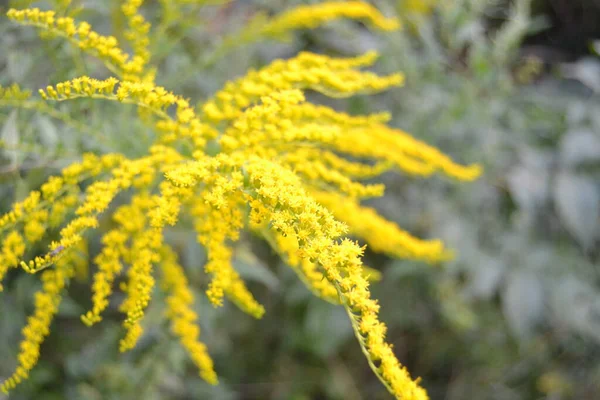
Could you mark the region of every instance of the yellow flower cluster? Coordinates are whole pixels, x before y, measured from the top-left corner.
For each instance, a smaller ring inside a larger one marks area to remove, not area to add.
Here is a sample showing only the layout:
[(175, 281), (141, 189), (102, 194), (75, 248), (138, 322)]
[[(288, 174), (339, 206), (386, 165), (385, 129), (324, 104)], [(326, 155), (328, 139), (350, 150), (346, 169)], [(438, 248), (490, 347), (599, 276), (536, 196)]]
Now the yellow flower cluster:
[(31, 92), (27, 90), (22, 90), (17, 84), (13, 84), (8, 87), (4, 87), (0, 86), (0, 100), (11, 100), (22, 101), (27, 99), (31, 96)]
[[(216, 306), (221, 306), (225, 295), (241, 309), (256, 318), (261, 318), (264, 313), (264, 307), (257, 302), (249, 291), (232, 265), (233, 250), (227, 241), (236, 242), (239, 238), (239, 233), (244, 224), (242, 211), (244, 202), (244, 196), (236, 191), (243, 182), (243, 176), (238, 170), (227, 177), (218, 177), (209, 187), (199, 194), (205, 200), (204, 204), (200, 202), (194, 205), (191, 212), (195, 220), (195, 226), (198, 233), (198, 241), (207, 249), (208, 261), (204, 270), (213, 277), (207, 291), (207, 295), (210, 301)], [(167, 176), (176, 175), (178, 171), (171, 171)]]
[[(75, 163), (64, 169), (61, 176), (51, 178), (42, 186), (40, 191), (33, 191), (22, 201), (14, 204), (12, 210), (0, 217), (0, 233), (12, 227), (12, 230), (1, 240), (2, 252), (0, 256), (0, 282), (9, 268), (17, 267), (20, 263), (28, 272), (34, 272), (41, 269), (60, 258), (67, 242), (59, 243), (53, 243), (50, 248), (50, 252), (43, 256), (38, 256), (28, 264), (19, 261), (23, 257), (26, 245), (31, 246), (42, 239), (48, 227), (56, 227), (63, 222), (68, 212), (74, 208), (78, 200), (77, 196), (78, 190), (74, 185), (87, 178), (94, 177), (114, 167), (117, 163), (121, 156), (111, 154), (100, 157), (89, 154), (83, 157), (82, 163)], [(85, 222), (73, 220), (71, 228), (79, 226)], [(71, 238), (70, 244), (74, 245), (78, 241)], [(67, 229), (66, 234), (70, 234)]]
[(74, 271), (71, 265), (71, 258), (68, 256), (58, 260), (54, 269), (44, 271), (41, 277), (42, 285), (42, 290), (35, 295), (34, 313), (27, 319), (27, 325), (22, 329), (23, 339), (20, 345), (20, 352), (18, 357), (19, 365), (13, 374), (0, 385), (0, 389), (5, 393), (17, 386), (22, 380), (27, 379), (31, 370), (36, 364), (40, 355), (40, 347), (44, 339), (50, 333), (50, 325), (54, 316), (57, 312), (60, 303), (63, 290), (68, 281), (73, 275)]
[[(213, 363), (200, 337), (193, 295), (176, 254), (165, 238), (164, 231), (181, 219), (192, 220), (198, 241), (207, 251), (206, 272), (211, 278), (205, 293), (215, 307), (228, 300), (258, 319), (266, 312), (246, 286), (235, 268), (236, 247), (243, 229), (248, 228), (266, 240), (315, 295), (345, 307), (369, 365), (392, 394), (401, 399), (426, 400), (427, 394), (399, 363), (385, 339), (386, 327), (378, 318), (379, 304), (370, 296), (369, 279), (379, 274), (361, 263), (364, 247), (343, 237), (350, 232), (375, 250), (394, 256), (437, 262), (451, 255), (440, 241), (417, 239), (360, 203), (363, 198), (383, 195), (383, 185), (363, 182), (394, 168), (411, 175), (426, 176), (439, 172), (459, 180), (473, 180), (482, 172), (478, 165), (462, 166), (434, 148), (387, 124), (389, 114), (351, 115), (306, 102), (304, 89), (314, 90), (335, 98), (377, 92), (403, 84), (402, 74), (382, 76), (361, 69), (374, 63), (378, 55), (372, 52), (351, 59), (304, 53), (287, 60), (278, 60), (233, 81), (196, 109), (184, 98), (154, 84), (148, 35), (151, 25), (140, 13), (143, 0), (128, 0), (120, 7), (127, 20), (126, 39), (131, 43), (133, 57), (122, 51), (114, 37), (96, 34), (89, 24), (37, 9), (9, 10), (10, 19), (66, 38), (77, 47), (105, 62), (117, 77), (99, 80), (83, 76), (39, 90), (43, 102), (64, 102), (83, 97), (136, 106), (139, 116), (157, 136), (146, 155), (130, 159), (121, 154), (87, 155), (42, 185), (0, 217), (0, 282), (9, 270), (19, 266), (31, 273), (41, 272), (43, 290), (36, 298), (36, 309), (25, 330), (16, 373), (1, 386), (6, 392), (25, 378), (39, 357), (39, 347), (56, 312), (64, 286), (77, 270), (84, 277), (87, 270), (86, 232), (98, 228), (100, 215), (108, 211), (118, 194), (125, 200), (113, 209), (112, 226), (101, 236), (102, 251), (94, 258), (91, 308), (80, 317), (87, 326), (100, 322), (120, 275), (127, 277), (120, 287), (126, 297), (118, 308), (123, 314), (124, 335), (120, 343), (121, 352), (133, 348), (143, 333), (142, 322), (155, 285), (156, 269), (167, 298), (167, 315), (172, 329), (207, 383), (218, 383)], [(362, 20), (379, 29), (395, 29), (398, 21), (384, 17), (368, 3), (349, 1), (303, 6), (274, 17), (259, 30), (261, 35), (281, 35), (294, 29), (311, 28), (341, 17)], [(46, 253), (23, 261), (32, 245), (46, 240), (50, 228), (59, 232)], [(26, 93), (16, 87), (0, 90), (0, 97), (24, 99)]]
[[(426, 399), (426, 392), (416, 384), (399, 364), (390, 347), (385, 341), (385, 326), (377, 318), (379, 306), (370, 297), (367, 279), (363, 276), (361, 260), (362, 248), (348, 240), (336, 241), (346, 232), (346, 227), (337, 221), (327, 209), (321, 206), (304, 191), (302, 182), (297, 175), (278, 164), (259, 158), (253, 157), (249, 159), (233, 159), (222, 156), (215, 159), (222, 162), (226, 170), (231, 170), (232, 165), (239, 164), (232, 174), (243, 168), (248, 176), (236, 189), (250, 194), (251, 220), (256, 222), (269, 221), (269, 229), (285, 237), (295, 238), (298, 250), (296, 254), (299, 258), (320, 265), (329, 281), (336, 287), (342, 303), (346, 305), (358, 330), (361, 342), (369, 356), (374, 370), (399, 398)], [(213, 185), (219, 185), (219, 181), (207, 175), (207, 162), (198, 161), (178, 168), (167, 174), (167, 178), (176, 186), (191, 186), (214, 181)], [(227, 191), (233, 190), (228, 181)], [(210, 164), (214, 165), (213, 158)]]
[(394, 257), (419, 259), (431, 262), (443, 261), (451, 258), (452, 254), (449, 250), (445, 249), (443, 242), (439, 240), (424, 241), (414, 237), (393, 223), (380, 216), (375, 209), (362, 206), (354, 200), (340, 195), (334, 192), (326, 192), (312, 191), (312, 196), (321, 204), (328, 208), (338, 220), (348, 224), (351, 233), (364, 239), (371, 249)]
[[(135, 62), (138, 67), (139, 65), (140, 70), (135, 72), (140, 76), (143, 73), (145, 65), (149, 62), (151, 54), (148, 49), (150, 44), (150, 40), (148, 36), (151, 26), (139, 12), (139, 8), (143, 5), (144, 0), (126, 0), (121, 8), (127, 20), (128, 28), (125, 34), (125, 38), (131, 43), (134, 52), (132, 62)], [(128, 79), (127, 75), (124, 79)]]
[[(47, 86), (45, 90), (39, 90), (42, 99), (63, 101), (75, 99), (81, 97), (87, 97), (138, 105), (140, 113), (146, 112), (159, 117), (154, 127), (161, 134), (160, 143), (170, 144), (178, 140), (184, 139), (190, 141), (194, 149), (201, 149), (206, 145), (207, 140), (215, 138), (219, 133), (216, 129), (200, 120), (187, 100), (149, 82), (142, 82), (120, 81), (113, 77), (103, 80), (97, 80), (86, 76), (82, 76), (69, 81), (62, 82), (54, 86)], [(175, 118), (170, 117), (166, 111), (172, 106), (176, 107)]]
[(94, 282), (92, 288), (93, 295), (92, 300), (92, 309), (82, 316), (82, 320), (86, 325), (90, 326), (101, 320), (100, 314), (105, 310), (108, 305), (108, 299), (112, 292), (112, 285), (117, 276), (121, 273), (123, 259), (127, 258), (129, 253), (126, 245), (131, 236), (142, 231), (145, 227), (145, 219), (143, 211), (148, 208), (147, 204), (149, 200), (147, 197), (137, 196), (132, 199), (131, 204), (127, 204), (119, 207), (114, 213), (113, 218), (118, 227), (107, 232), (102, 239), (103, 248), (94, 261), (98, 268), (98, 272), (94, 276)]
[(330, 143), (336, 140), (341, 132), (336, 126), (329, 127), (312, 123), (304, 123), (293, 124), (291, 120), (286, 118), (281, 118), (282, 111), (293, 107), (300, 102), (304, 101), (304, 96), (300, 90), (289, 90), (280, 92), (274, 92), (270, 95), (261, 97), (261, 104), (247, 109), (225, 132), (219, 141), (224, 151), (228, 153), (236, 151), (242, 151), (253, 154), (258, 151), (279, 146), (284, 146), (290, 143), (306, 141), (320, 143)]
[(361, 56), (350, 58), (341, 58), (333, 59), (327, 56), (310, 53), (300, 53), (297, 57), (287, 60), (277, 60), (258, 71), (252, 70), (244, 77), (226, 84), (224, 88), (215, 94), (214, 99), (207, 101), (202, 107), (205, 118), (215, 122), (234, 119), (240, 115), (243, 109), (260, 98), (273, 92), (292, 89), (310, 89), (318, 91), (332, 97), (345, 97), (360, 93), (371, 93), (380, 91), (403, 83), (403, 74), (394, 74), (386, 77), (382, 77), (370, 72), (361, 71), (357, 68), (373, 64), (377, 58), (377, 54), (372, 51)]
[[(0, 249), (0, 282), (8, 270), (8, 269), (17, 267), (25, 252), (26, 248), (24, 239), (20, 233), (16, 231), (10, 231), (2, 241), (2, 246)], [(0, 283), (0, 291), (4, 290), (3, 287)]]
[(132, 58), (120, 48), (117, 39), (113, 36), (103, 36), (92, 30), (91, 25), (86, 22), (76, 23), (72, 17), (56, 17), (56, 11), (42, 11), (36, 8), (21, 10), (9, 9), (6, 15), (10, 19), (25, 25), (31, 25), (41, 29), (48, 34), (66, 38), (81, 50), (103, 61), (112, 72), (132, 81), (138, 80), (143, 71), (145, 60), (139, 56)]
[(79, 97), (91, 97), (112, 94), (116, 84), (118, 83), (118, 79), (112, 78), (102, 81), (101, 81), (84, 76), (82, 77), (76, 78), (72, 81), (68, 81), (57, 84), (56, 87), (51, 86), (47, 86), (46, 90), (39, 89), (39, 93), (43, 99), (64, 100)]
[(179, 337), (182, 344), (189, 353), (191, 358), (199, 369), (201, 377), (210, 384), (215, 384), (219, 382), (213, 366), (213, 362), (209, 355), (205, 344), (199, 341), (200, 329), (197, 323), (198, 316), (193, 310), (194, 295), (190, 289), (182, 266), (178, 264), (176, 253), (169, 247), (164, 245), (160, 252), (162, 273), (161, 278), (162, 287), (168, 295), (166, 302), (168, 307), (167, 315), (171, 322), (171, 330)]
[(151, 293), (155, 283), (152, 273), (153, 265), (160, 260), (158, 252), (162, 244), (162, 234), (159, 230), (147, 229), (142, 232), (133, 238), (131, 248), (132, 258), (130, 268), (128, 271), (128, 281), (126, 287), (126, 291), (127, 297), (120, 307), (120, 310), (126, 314), (126, 318), (124, 322), (126, 333), (120, 344), (120, 351), (123, 352), (132, 349), (137, 342), (143, 331), (140, 321), (144, 315), (144, 311), (150, 301)]
[(75, 210), (76, 217), (60, 230), (60, 240), (51, 244), (49, 253), (36, 257), (28, 263), (22, 261), (21, 265), (27, 272), (34, 273), (47, 267), (61, 257), (70, 248), (78, 244), (82, 239), (82, 234), (88, 229), (98, 227), (98, 215), (104, 212), (117, 194), (133, 185), (135, 177), (149, 171), (155, 161), (154, 157), (148, 157), (133, 161), (125, 160), (111, 170), (112, 179), (105, 181), (97, 181), (88, 186), (85, 193), (85, 199)]
[[(367, 126), (363, 129), (353, 129), (348, 131), (344, 139), (337, 144), (338, 150), (354, 156), (372, 158), (388, 161), (398, 168), (409, 174), (419, 176), (428, 176), (440, 171), (458, 180), (471, 181), (477, 178), (481, 173), (481, 166), (476, 164), (465, 166), (457, 164), (439, 150), (416, 139), (399, 129), (394, 129), (382, 124), (376, 124), (371, 126)], [(379, 146), (369, 146), (376, 142)]]
[[(318, 297), (335, 304), (340, 303), (336, 287), (324, 277), (323, 273), (317, 264), (305, 258), (299, 257), (300, 246), (297, 235), (288, 235), (274, 234), (276, 242), (271, 242), (271, 246), (278, 251), (280, 255), (286, 262), (296, 273), (309, 290)], [(259, 226), (254, 228), (268, 240), (273, 240), (265, 226)]]
[(334, 20), (347, 19), (361, 21), (371, 28), (386, 31), (397, 30), (400, 26), (398, 19), (385, 17), (381, 12), (367, 2), (361, 1), (324, 1), (326, 2), (307, 5), (301, 5), (277, 15), (269, 16), (263, 13), (257, 13), (242, 29), (222, 39), (222, 45), (219, 51), (224, 53), (240, 46), (249, 44), (265, 38), (283, 41), (290, 41), (293, 31), (305, 29), (313, 29), (327, 24)]
[(345, 18), (364, 21), (374, 28), (388, 31), (398, 29), (400, 25), (397, 19), (384, 17), (378, 10), (366, 2), (358, 1), (333, 1), (315, 5), (300, 6), (275, 17), (262, 26), (261, 33), (263, 35), (276, 37), (287, 33), (292, 30), (301, 29), (312, 29), (336, 19)]

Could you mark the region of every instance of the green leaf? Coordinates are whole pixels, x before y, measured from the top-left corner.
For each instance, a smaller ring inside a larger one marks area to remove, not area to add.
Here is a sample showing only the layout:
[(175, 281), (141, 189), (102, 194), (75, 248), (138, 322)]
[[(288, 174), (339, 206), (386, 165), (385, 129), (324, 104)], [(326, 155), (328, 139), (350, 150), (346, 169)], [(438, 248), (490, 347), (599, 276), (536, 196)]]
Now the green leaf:
[(512, 272), (508, 277), (502, 299), (502, 307), (504, 315), (513, 333), (522, 338), (530, 337), (536, 324), (540, 321), (543, 315), (544, 307), (544, 296), (541, 281), (533, 272), (518, 270)]
[(40, 140), (49, 154), (53, 153), (56, 148), (59, 141), (59, 138), (56, 126), (54, 124), (50, 119), (45, 116), (41, 115), (37, 115), (35, 121), (38, 127), (40, 136)]
[(594, 180), (581, 175), (568, 172), (560, 172), (556, 180), (556, 185), (554, 188), (554, 198), (558, 214), (566, 228), (575, 238), (584, 249), (590, 249), (594, 243), (598, 232), (597, 230), (600, 223), (600, 194)]
[(4, 156), (9, 159), (9, 162), (12, 169), (16, 169), (18, 165), (18, 157), (19, 153), (17, 149), (19, 142), (20, 136), (17, 125), (17, 110), (12, 110), (0, 133), (0, 138), (2, 141), (4, 147), (3, 152)]

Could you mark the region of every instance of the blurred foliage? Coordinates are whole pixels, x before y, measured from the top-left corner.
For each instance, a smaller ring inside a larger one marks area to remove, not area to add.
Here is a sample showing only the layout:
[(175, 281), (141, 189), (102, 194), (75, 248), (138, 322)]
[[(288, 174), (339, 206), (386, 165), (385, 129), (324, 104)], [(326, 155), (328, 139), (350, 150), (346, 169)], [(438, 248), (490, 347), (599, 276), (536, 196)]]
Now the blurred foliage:
[[(386, 72), (403, 70), (408, 84), (403, 89), (376, 96), (334, 102), (336, 107), (351, 112), (392, 111), (394, 124), (443, 149), (458, 160), (481, 161), (487, 169), (483, 180), (459, 187), (436, 177), (425, 182), (389, 176), (387, 197), (372, 202), (385, 215), (422, 237), (441, 237), (457, 252), (455, 260), (437, 268), (367, 253), (366, 264), (383, 271), (383, 281), (373, 286), (398, 357), (415, 376), (420, 376), (432, 399), (595, 399), (600, 391), (600, 176), (600, 61), (594, 56), (562, 64), (521, 51), (524, 39), (546, 27), (548, 21), (532, 16), (529, 1), (457, 0), (417, 9), (407, 0), (379, 0), (372, 3), (389, 15), (398, 14), (405, 22), (405, 31), (375, 36), (357, 23), (336, 22), (315, 31), (297, 33), (286, 43), (266, 42), (245, 46), (230, 54), (222, 49), (228, 35), (260, 13), (272, 13), (306, 1), (257, 0), (194, 8), (177, 23), (164, 22), (154, 40), (154, 61), (159, 61), (157, 83), (195, 99), (205, 99), (231, 77), (303, 49), (347, 56), (377, 47), (383, 56), (378, 66)], [(189, 399), (370, 399), (389, 398), (362, 358), (343, 310), (313, 297), (263, 242), (247, 237), (248, 251), (237, 259), (237, 267), (267, 311), (260, 323), (230, 306), (216, 313), (206, 300), (198, 306), (204, 336), (223, 383), (215, 388), (202, 382), (175, 341), (162, 329), (151, 330), (132, 353), (120, 355), (116, 346), (120, 321), (107, 315), (99, 330), (88, 330), (77, 317), (89, 304), (85, 282), (72, 284), (33, 376), (10, 399)], [(116, 113), (108, 122), (97, 104), (82, 101), (68, 114), (59, 109), (53, 119), (33, 109), (1, 112), (0, 206), (4, 208), (39, 184), (49, 174), (78, 157), (82, 151), (121, 148), (133, 155), (144, 147), (141, 124)], [(3, 19), (0, 23), (0, 85), (15, 82), (32, 89), (81, 74), (81, 55), (57, 41), (40, 41), (31, 30), (17, 28)], [(0, 375), (7, 375), (14, 362), (14, 347), (31, 306), (32, 279), (16, 274), (0, 298)], [(86, 1), (82, 13), (101, 32), (123, 26), (116, 1)], [(186, 264), (202, 266), (205, 256), (184, 229), (171, 233)], [(199, 288), (206, 284), (201, 273), (191, 270), (190, 283)], [(149, 309), (150, 326), (159, 326), (161, 309)], [(85, 132), (71, 122), (76, 115), (86, 115)], [(88, 63), (94, 69), (85, 73), (103, 79), (101, 66)], [(100, 243), (90, 243), (90, 253), (97, 254)], [(116, 123), (119, 133), (108, 128)]]

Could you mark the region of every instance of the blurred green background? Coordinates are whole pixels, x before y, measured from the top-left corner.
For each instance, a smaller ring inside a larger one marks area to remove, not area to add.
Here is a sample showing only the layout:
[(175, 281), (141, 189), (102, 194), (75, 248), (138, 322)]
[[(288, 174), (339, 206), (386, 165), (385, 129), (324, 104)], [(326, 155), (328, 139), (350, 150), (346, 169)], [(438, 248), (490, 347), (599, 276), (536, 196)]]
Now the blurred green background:
[[(482, 162), (486, 172), (479, 181), (462, 185), (439, 178), (420, 180), (391, 174), (385, 177), (386, 196), (371, 202), (385, 215), (419, 237), (441, 237), (458, 253), (455, 259), (440, 266), (390, 259), (367, 251), (366, 264), (382, 271), (384, 279), (371, 287), (380, 304), (396, 354), (414, 376), (421, 376), (431, 399), (600, 399), (600, 58), (600, 2), (591, 0), (476, 0), (430, 1), (432, 9), (416, 13), (411, 0), (371, 1), (387, 15), (397, 15), (405, 22), (402, 32), (373, 33), (357, 22), (339, 21), (315, 30), (297, 32), (289, 43), (262, 41), (217, 58), (211, 56), (224, 36), (244, 25), (257, 12), (277, 13), (308, 1), (248, 0), (207, 7), (190, 7), (185, 21), (165, 27), (154, 39), (153, 60), (158, 66), (157, 84), (201, 102), (228, 80), (241, 75), (248, 69), (307, 50), (335, 55), (352, 55), (376, 48), (381, 53), (378, 72), (404, 71), (407, 86), (380, 95), (331, 101), (311, 93), (310, 98), (353, 113), (389, 110), (395, 125), (444, 150), (460, 162)], [(203, 339), (215, 361), (221, 384), (214, 388), (203, 382), (166, 326), (158, 292), (146, 319), (147, 333), (134, 351), (119, 355), (120, 318), (114, 306), (100, 325), (88, 330), (78, 319), (89, 304), (89, 275), (73, 282), (30, 380), (13, 392), (9, 399), (331, 399), (366, 400), (391, 398), (370, 370), (356, 342), (344, 310), (315, 298), (265, 244), (250, 236), (243, 239), (235, 265), (268, 312), (259, 322), (229, 305), (215, 311), (204, 298), (203, 254), (190, 231), (184, 227), (169, 231), (196, 289)], [(122, 151), (129, 155), (141, 154), (150, 142), (144, 126), (128, 112), (116, 112), (107, 105), (83, 100), (62, 111), (88, 126), (85, 131), (32, 110), (0, 109), (0, 210), (4, 210), (84, 151)], [(75, 52), (59, 40), (41, 41), (33, 29), (16, 26), (3, 17), (0, 22), (0, 85), (16, 83), (33, 90), (80, 74), (81, 70), (100, 79), (108, 74), (100, 64)], [(8, 376), (14, 367), (20, 335), (38, 282), (28, 275), (12, 273), (0, 298), (0, 376)], [(88, 20), (103, 34), (122, 27), (118, 1), (74, 1), (83, 7), (77, 18)], [(148, 1), (144, 9), (151, 21), (161, 12), (157, 1)], [(25, 5), (32, 1), (0, 1), (2, 12), (10, 5)], [(98, 254), (98, 239), (90, 239), (90, 256)]]

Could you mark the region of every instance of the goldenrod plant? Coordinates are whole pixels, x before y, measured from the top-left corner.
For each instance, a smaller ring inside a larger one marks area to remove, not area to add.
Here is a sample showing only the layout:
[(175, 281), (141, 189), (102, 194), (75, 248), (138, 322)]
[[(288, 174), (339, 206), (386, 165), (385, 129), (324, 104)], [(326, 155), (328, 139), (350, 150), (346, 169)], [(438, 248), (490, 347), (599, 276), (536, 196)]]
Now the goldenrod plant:
[[(482, 173), (479, 165), (459, 165), (435, 148), (388, 124), (389, 114), (350, 115), (306, 100), (306, 92), (316, 92), (334, 98), (373, 94), (402, 86), (404, 79), (400, 73), (383, 76), (367, 70), (379, 58), (375, 52), (344, 58), (304, 52), (285, 60), (279, 59), (231, 81), (196, 108), (189, 100), (156, 83), (159, 65), (152, 64), (150, 20), (142, 16), (143, 0), (127, 0), (121, 6), (125, 27), (122, 35), (132, 51), (128, 52), (115, 36), (101, 35), (87, 22), (68, 15), (72, 5), (67, 1), (55, 1), (56, 10), (10, 9), (5, 15), (13, 22), (38, 29), (43, 39), (65, 40), (81, 52), (104, 63), (109, 75), (94, 77), (80, 75), (40, 88), (36, 95), (15, 85), (2, 89), (0, 100), (4, 106), (33, 109), (77, 126), (85, 124), (85, 114), (72, 119), (51, 107), (81, 101), (106, 102), (119, 110), (134, 110), (145, 127), (147, 148), (135, 158), (118, 151), (88, 152), (16, 203), (0, 219), (0, 279), (18, 269), (40, 278), (42, 286), (35, 296), (34, 312), (25, 324), (15, 372), (0, 387), (7, 393), (28, 377), (40, 356), (40, 348), (72, 278), (85, 273), (86, 240), (100, 234), (103, 248), (92, 260), (91, 308), (80, 316), (86, 326), (99, 324), (118, 283), (123, 296), (119, 309), (123, 316), (123, 331), (119, 346), (121, 353), (134, 349), (144, 332), (144, 317), (157, 286), (164, 291), (169, 325), (206, 382), (216, 385), (218, 376), (206, 345), (200, 339), (199, 317), (193, 307), (195, 296), (175, 248), (164, 236), (175, 224), (191, 221), (199, 242), (207, 252), (206, 274), (211, 278), (205, 295), (215, 308), (227, 300), (255, 318), (261, 318), (266, 310), (255, 298), (232, 263), (242, 231), (248, 231), (265, 240), (280, 255), (314, 294), (345, 308), (368, 365), (395, 398), (426, 399), (428, 394), (399, 362), (386, 338), (386, 325), (378, 318), (380, 304), (370, 296), (369, 279), (376, 275), (361, 264), (365, 245), (387, 255), (436, 263), (453, 256), (440, 240), (417, 239), (361, 202), (384, 194), (384, 186), (372, 181), (388, 170), (424, 178), (439, 173), (459, 181), (472, 181)], [(229, 48), (265, 38), (285, 38), (292, 30), (314, 28), (339, 18), (360, 20), (373, 29), (392, 30), (401, 26), (395, 18), (387, 18), (366, 2), (349, 1), (302, 6), (253, 24), (232, 36), (243, 39), (222, 41)], [(184, 13), (180, 7), (203, 6), (203, 1), (162, 1), (168, 23)], [(47, 243), (47, 250), (37, 255), (34, 250)], [(106, 230), (105, 214), (112, 215)]]

